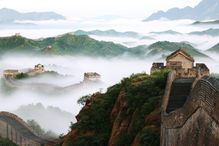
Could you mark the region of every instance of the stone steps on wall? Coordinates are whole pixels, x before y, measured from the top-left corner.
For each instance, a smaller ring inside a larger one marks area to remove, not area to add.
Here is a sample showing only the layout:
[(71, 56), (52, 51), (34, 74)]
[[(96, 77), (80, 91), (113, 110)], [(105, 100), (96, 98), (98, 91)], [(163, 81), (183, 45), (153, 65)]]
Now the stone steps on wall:
[(193, 83), (195, 79), (193, 78), (181, 78), (179, 79), (175, 79), (177, 80), (173, 81), (170, 93), (170, 95), (167, 107), (167, 113), (169, 113), (177, 109), (182, 107), (186, 101), (189, 96), (192, 86)]

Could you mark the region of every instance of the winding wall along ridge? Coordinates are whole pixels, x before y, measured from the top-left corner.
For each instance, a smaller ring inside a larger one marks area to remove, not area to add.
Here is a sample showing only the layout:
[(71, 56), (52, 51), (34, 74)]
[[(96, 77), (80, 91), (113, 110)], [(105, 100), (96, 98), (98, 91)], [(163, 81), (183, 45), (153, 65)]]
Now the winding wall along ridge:
[(192, 89), (184, 105), (180, 108), (173, 111), (169, 113), (166, 112), (166, 108), (168, 104), (169, 96), (171, 92), (172, 81), (176, 79), (174, 72), (169, 75), (165, 93), (162, 104), (161, 120), (162, 118), (161, 127), (161, 141), (160, 146), (196, 146), (194, 145), (202, 146), (217, 146), (219, 142), (219, 81), (213, 78), (206, 76), (202, 78), (195, 81)]

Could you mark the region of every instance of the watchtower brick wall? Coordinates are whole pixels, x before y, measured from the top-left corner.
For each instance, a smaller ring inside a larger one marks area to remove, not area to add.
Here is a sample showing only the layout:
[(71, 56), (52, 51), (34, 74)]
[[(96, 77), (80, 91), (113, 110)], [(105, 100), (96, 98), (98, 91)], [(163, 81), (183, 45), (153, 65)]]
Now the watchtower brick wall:
[(176, 76), (179, 77), (189, 78), (192, 77), (196, 78), (200, 78), (204, 76), (208, 76), (209, 74), (209, 70), (207, 66), (205, 64), (201, 63), (196, 63), (195, 67), (194, 64), (194, 59), (182, 49), (180, 49), (167, 56), (166, 61), (166, 67), (163, 62), (153, 63), (151, 69), (151, 74), (162, 69), (176, 70)]
[(167, 57), (167, 60), (166, 67), (171, 69), (172, 68), (178, 67), (183, 68), (187, 70), (188, 69), (193, 68), (194, 64), (194, 61), (190, 59), (186, 59), (188, 58), (186, 57), (180, 53), (174, 56), (169, 59)]

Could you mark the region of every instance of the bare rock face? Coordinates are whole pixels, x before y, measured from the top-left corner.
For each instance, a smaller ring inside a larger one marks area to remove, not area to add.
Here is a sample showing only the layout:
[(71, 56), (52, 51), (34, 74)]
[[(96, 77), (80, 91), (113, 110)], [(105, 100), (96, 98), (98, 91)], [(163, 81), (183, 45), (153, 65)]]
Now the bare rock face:
[[(111, 134), (108, 145), (113, 146), (115, 146), (120, 134), (124, 131), (126, 131), (129, 127), (130, 122), (131, 118), (128, 114), (128, 110), (127, 112), (128, 107), (127, 103), (124, 98), (125, 97), (125, 93), (121, 92), (119, 96), (117, 101), (114, 106), (111, 113), (111, 119), (113, 122), (113, 126)], [(119, 114), (123, 114), (126, 116), (123, 119), (119, 118)]]

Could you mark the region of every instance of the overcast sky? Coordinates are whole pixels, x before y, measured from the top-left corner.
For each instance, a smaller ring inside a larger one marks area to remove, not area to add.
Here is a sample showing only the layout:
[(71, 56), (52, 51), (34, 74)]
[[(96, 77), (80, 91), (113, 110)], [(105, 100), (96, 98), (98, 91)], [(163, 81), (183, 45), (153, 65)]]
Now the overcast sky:
[(154, 12), (158, 10), (166, 10), (173, 7), (180, 7), (191, 6), (193, 7), (198, 4), (201, 0), (0, 0), (0, 8), (12, 8), (18, 10), (22, 12), (37, 11), (54, 11), (61, 14), (66, 16), (69, 18), (73, 18), (94, 17), (106, 15), (116, 15), (124, 17), (139, 18), (143, 18)]

